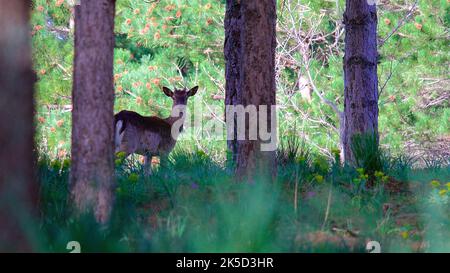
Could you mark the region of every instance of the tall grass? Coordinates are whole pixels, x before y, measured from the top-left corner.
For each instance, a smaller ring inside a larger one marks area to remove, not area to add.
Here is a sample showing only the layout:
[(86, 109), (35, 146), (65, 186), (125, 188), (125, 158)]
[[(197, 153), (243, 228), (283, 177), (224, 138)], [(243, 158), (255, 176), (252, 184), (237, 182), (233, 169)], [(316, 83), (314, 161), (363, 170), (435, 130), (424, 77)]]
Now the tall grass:
[[(367, 240), (379, 240), (384, 251), (450, 251), (448, 211), (448, 204), (440, 204), (437, 210), (428, 200), (433, 190), (429, 185), (430, 180), (438, 178), (442, 185), (450, 178), (449, 167), (414, 170), (403, 159), (381, 157), (382, 170), (389, 175), (389, 181), (377, 184), (372, 190), (352, 191), (353, 180), (359, 178), (360, 174), (356, 169), (311, 153), (302, 142), (292, 139), (283, 143), (278, 152), (278, 174), (276, 183), (235, 183), (225, 163), (216, 161), (202, 151), (178, 149), (172, 153), (167, 164), (153, 167), (152, 176), (146, 176), (141, 164), (133, 158), (116, 161), (116, 182), (114, 210), (108, 226), (98, 226), (91, 213), (80, 216), (74, 215), (69, 198), (68, 175), (70, 171), (70, 162), (57, 163), (44, 159), (40, 160), (39, 169), (41, 217), (35, 227), (36, 251), (53, 252), (68, 252), (66, 246), (69, 241), (79, 241), (83, 252), (364, 252)], [(390, 184), (405, 183), (410, 189), (406, 192), (389, 190)], [(427, 247), (417, 248), (422, 242), (426, 242)], [(432, 228), (433, 234), (429, 233), (425, 227)]]

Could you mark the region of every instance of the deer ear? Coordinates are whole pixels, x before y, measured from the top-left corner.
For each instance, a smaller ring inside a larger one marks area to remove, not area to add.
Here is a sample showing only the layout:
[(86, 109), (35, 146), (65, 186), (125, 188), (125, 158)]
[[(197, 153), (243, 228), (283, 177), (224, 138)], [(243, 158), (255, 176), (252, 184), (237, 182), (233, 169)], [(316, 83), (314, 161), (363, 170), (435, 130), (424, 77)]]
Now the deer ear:
[(197, 92), (199, 87), (197, 86), (195, 86), (195, 87), (189, 90), (187, 95), (189, 96), (187, 97), (194, 96)]
[(166, 96), (171, 97), (173, 96), (173, 91), (172, 91), (168, 88), (167, 87), (163, 87), (163, 91)]

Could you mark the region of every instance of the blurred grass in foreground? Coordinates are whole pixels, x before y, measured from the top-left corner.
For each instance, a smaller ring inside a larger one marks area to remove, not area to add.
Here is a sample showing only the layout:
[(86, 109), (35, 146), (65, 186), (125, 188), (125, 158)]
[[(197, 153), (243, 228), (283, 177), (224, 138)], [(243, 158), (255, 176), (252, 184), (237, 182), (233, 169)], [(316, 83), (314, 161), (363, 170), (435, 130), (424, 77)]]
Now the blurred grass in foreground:
[[(436, 166), (425, 169), (412, 169), (405, 159), (384, 156), (379, 166), (386, 166), (381, 170), (372, 170), (370, 176), (364, 168), (343, 167), (335, 162), (339, 158), (338, 150), (334, 162), (310, 153), (304, 146), (293, 141), (283, 143), (278, 154), (278, 177), (274, 184), (259, 182), (252, 184), (234, 182), (230, 170), (223, 163), (217, 162), (201, 151), (175, 150), (165, 168), (154, 165), (153, 176), (146, 177), (139, 161), (134, 158), (116, 160), (116, 199), (109, 227), (98, 226), (91, 214), (75, 217), (70, 204), (68, 189), (69, 159), (62, 162), (40, 159), (39, 168), (41, 218), (37, 224), (27, 224), (37, 252), (69, 252), (65, 245), (70, 241), (80, 241), (82, 252), (364, 252), (366, 243), (373, 240), (380, 241), (383, 252), (450, 252), (450, 225), (449, 212), (450, 166)], [(364, 186), (370, 180), (374, 186)]]

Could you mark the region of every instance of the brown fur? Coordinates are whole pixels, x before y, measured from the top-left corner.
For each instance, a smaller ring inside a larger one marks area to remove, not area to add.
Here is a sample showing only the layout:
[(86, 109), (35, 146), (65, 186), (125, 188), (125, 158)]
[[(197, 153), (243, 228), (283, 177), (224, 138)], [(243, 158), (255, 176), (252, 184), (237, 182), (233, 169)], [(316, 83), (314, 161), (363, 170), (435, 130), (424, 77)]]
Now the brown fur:
[[(183, 117), (184, 113), (182, 111), (180, 117), (169, 117), (164, 119), (154, 116), (146, 117), (134, 112), (125, 110), (116, 114), (114, 123), (115, 131), (115, 152), (125, 152), (127, 156), (133, 153), (144, 155), (147, 163), (151, 161), (151, 156), (166, 156), (171, 152), (175, 145), (177, 140), (177, 136), (172, 136), (172, 127), (174, 123)], [(199, 87), (197, 86), (189, 90), (186, 89), (173, 91), (166, 87), (163, 88), (163, 92), (174, 101), (172, 111), (177, 106), (186, 106), (188, 97), (195, 95)], [(183, 129), (181, 125), (180, 132)], [(177, 113), (173, 113), (175, 116)]]
[(171, 135), (171, 122), (167, 119), (162, 119), (156, 116), (146, 117), (131, 111), (122, 111), (115, 115), (115, 126), (120, 119), (123, 122), (120, 134), (124, 133), (124, 137), (123, 142), (119, 148), (119, 151), (123, 151), (128, 154), (135, 153), (143, 155), (159, 155), (169, 153), (175, 145), (176, 141)]
[(115, 125), (119, 120), (123, 120), (123, 125), (120, 131), (121, 134), (126, 128), (128, 124), (130, 124), (144, 130), (148, 130), (157, 133), (164, 133), (168, 131), (170, 135), (171, 124), (167, 120), (159, 118), (160, 117), (154, 116), (146, 117), (139, 114), (135, 112), (123, 110), (115, 115)]

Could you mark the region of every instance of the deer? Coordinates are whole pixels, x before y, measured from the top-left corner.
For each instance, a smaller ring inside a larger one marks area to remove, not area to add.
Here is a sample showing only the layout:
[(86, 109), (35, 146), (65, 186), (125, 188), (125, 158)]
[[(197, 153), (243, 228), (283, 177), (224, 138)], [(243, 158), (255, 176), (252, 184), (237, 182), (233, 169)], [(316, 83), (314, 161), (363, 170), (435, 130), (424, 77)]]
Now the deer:
[(153, 156), (159, 156), (162, 165), (164, 159), (166, 161), (168, 156), (175, 146), (179, 135), (183, 129), (186, 114), (186, 110), (188, 98), (194, 96), (198, 90), (198, 85), (189, 90), (185, 88), (172, 90), (164, 86), (162, 90), (165, 95), (173, 100), (171, 115), (167, 118), (161, 118), (157, 116), (143, 116), (135, 112), (124, 110), (114, 115), (115, 135), (114, 139), (115, 143), (115, 154), (123, 152), (126, 157), (132, 154), (138, 154), (144, 156), (144, 165), (146, 173), (151, 173), (151, 161)]

